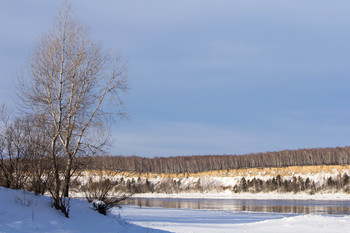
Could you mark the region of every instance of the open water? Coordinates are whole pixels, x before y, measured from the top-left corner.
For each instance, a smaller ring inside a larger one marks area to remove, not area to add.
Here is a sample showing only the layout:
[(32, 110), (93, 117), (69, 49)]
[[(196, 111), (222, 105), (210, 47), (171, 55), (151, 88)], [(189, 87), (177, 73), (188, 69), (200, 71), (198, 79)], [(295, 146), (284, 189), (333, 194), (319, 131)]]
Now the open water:
[(199, 199), (177, 198), (130, 198), (123, 203), (134, 206), (145, 207), (170, 208), (177, 209), (209, 210), (222, 210), (232, 212), (246, 212), (269, 213), (298, 214), (311, 214), (334, 215), (350, 215), (350, 201), (332, 200), (262, 200), (240, 199)]

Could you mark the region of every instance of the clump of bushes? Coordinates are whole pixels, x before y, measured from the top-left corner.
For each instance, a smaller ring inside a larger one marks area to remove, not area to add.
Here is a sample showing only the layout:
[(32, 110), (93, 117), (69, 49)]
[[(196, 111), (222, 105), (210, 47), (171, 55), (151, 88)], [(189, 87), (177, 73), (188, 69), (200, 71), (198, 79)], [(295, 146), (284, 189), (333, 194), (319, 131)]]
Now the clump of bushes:
[(109, 179), (103, 179), (103, 178), (98, 181), (94, 181), (90, 178), (87, 184), (83, 188), (85, 194), (85, 198), (93, 205), (93, 209), (104, 215), (106, 215), (108, 211), (114, 207), (120, 207), (120, 203), (125, 200), (129, 198), (132, 194), (116, 191), (119, 184), (117, 181), (112, 181)]

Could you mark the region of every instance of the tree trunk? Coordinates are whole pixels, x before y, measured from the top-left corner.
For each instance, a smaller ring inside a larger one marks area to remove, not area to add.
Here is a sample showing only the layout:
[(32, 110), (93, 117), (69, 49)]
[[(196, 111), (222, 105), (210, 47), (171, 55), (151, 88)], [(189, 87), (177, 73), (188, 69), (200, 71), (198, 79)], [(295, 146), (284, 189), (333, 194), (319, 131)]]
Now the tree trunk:
[(56, 143), (57, 137), (54, 137), (51, 143), (51, 150), (52, 164), (52, 168), (54, 172), (54, 189), (53, 194), (54, 205), (56, 209), (60, 209), (60, 204), (59, 200), (60, 194), (60, 183), (59, 172), (56, 159), (56, 151), (55, 153)]
[(69, 197), (70, 180), (71, 176), (72, 161), (72, 157), (70, 154), (67, 160), (66, 168), (65, 173), (65, 177), (64, 188), (65, 186), (64, 193), (64, 197)]

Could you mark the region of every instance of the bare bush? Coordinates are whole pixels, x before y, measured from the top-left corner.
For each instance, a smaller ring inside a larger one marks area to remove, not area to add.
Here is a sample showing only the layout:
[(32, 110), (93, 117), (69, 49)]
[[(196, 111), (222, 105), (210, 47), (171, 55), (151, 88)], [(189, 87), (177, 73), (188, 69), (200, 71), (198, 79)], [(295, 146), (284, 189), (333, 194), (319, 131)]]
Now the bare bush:
[(28, 156), (27, 153), (26, 146), (28, 146), (28, 133), (29, 129), (26, 125), (26, 121), (19, 118), (15, 119), (11, 119), (6, 113), (5, 109), (2, 108), (0, 116), (1, 123), (0, 134), (0, 169), (1, 185), (8, 188), (19, 189), (24, 189), (28, 178), (26, 174), (29, 170)]
[(100, 213), (106, 215), (107, 211), (114, 207), (120, 207), (120, 203), (125, 200), (129, 198), (132, 194), (127, 194), (124, 192), (120, 192), (115, 188), (119, 185), (119, 181), (112, 181), (109, 179), (100, 177), (99, 181), (94, 181), (90, 178), (88, 183), (84, 187), (85, 196), (88, 201), (93, 204), (94, 209)]

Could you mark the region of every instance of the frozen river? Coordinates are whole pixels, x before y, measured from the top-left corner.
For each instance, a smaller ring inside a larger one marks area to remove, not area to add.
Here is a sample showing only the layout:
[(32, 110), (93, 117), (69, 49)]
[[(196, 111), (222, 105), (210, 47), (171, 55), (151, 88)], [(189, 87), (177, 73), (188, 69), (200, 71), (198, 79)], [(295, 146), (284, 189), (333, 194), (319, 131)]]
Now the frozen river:
[(111, 213), (121, 216), (126, 221), (148, 228), (160, 229), (166, 232), (191, 232), (206, 233), (213, 232), (217, 233), (232, 232), (250, 232), (273, 233), (281, 232), (300, 233), (306, 232), (311, 233), (350, 233), (350, 201), (308, 200), (247, 200), (221, 199), (155, 198), (134, 198), (128, 200), (121, 210), (116, 208)]
[(338, 215), (350, 215), (350, 201), (318, 200), (263, 200), (241, 199), (204, 199), (172, 198), (131, 198), (124, 203), (134, 206), (145, 207), (170, 208), (177, 209), (209, 210), (218, 210), (232, 212), (245, 212), (268, 213), (297, 214), (315, 214)]
[[(249, 212), (246, 207), (244, 211), (237, 211), (232, 207), (222, 207), (230, 204), (229, 203), (215, 200), (201, 200), (200, 209), (199, 208), (197, 199), (190, 204), (186, 201), (182, 202), (182, 208), (174, 207), (173, 205), (175, 200), (148, 200), (148, 202), (158, 205), (162, 202), (169, 202), (173, 204), (166, 204), (167, 208), (159, 207), (146, 207), (147, 200), (144, 204), (142, 200), (129, 200), (137, 204), (124, 205), (122, 209), (114, 208), (112, 213), (131, 223), (147, 228), (163, 230), (165, 232), (192, 233), (224, 233), (228, 232), (233, 233), (253, 232), (268, 233), (278, 233), (282, 232), (287, 233), (339, 233), (350, 233), (350, 215), (328, 214), (310, 214), (271, 212)], [(210, 209), (214, 206), (213, 202), (218, 202), (222, 204), (220, 208), (227, 208), (225, 209)], [(336, 206), (340, 203), (329, 203), (325, 205)], [(283, 205), (288, 205), (293, 204), (288, 201)], [(317, 203), (312, 203), (313, 206), (317, 206)], [(192, 204), (197, 202), (197, 207)], [(263, 206), (269, 206), (267, 202)], [(293, 208), (298, 211), (301, 208)], [(252, 200), (245, 202), (252, 203)], [(321, 209), (312, 207), (311, 209)]]

